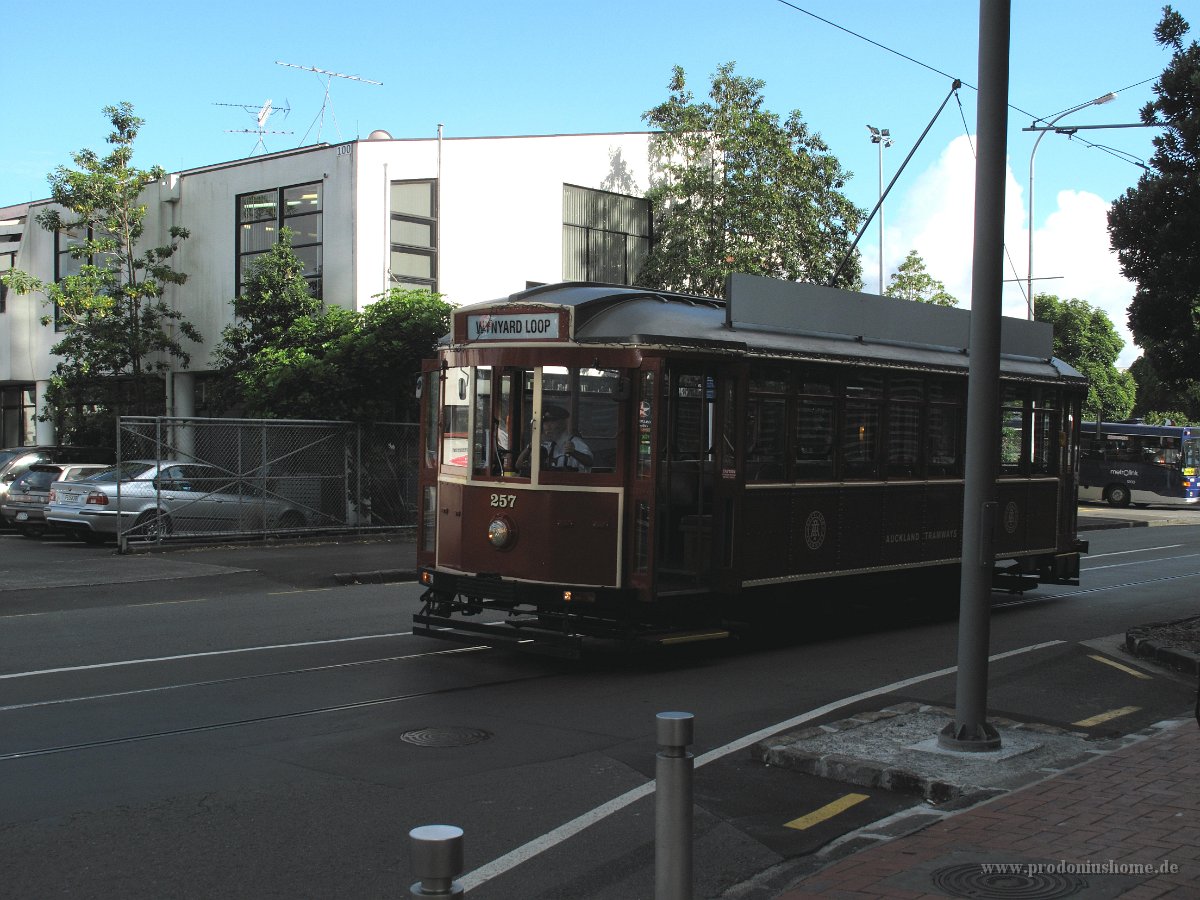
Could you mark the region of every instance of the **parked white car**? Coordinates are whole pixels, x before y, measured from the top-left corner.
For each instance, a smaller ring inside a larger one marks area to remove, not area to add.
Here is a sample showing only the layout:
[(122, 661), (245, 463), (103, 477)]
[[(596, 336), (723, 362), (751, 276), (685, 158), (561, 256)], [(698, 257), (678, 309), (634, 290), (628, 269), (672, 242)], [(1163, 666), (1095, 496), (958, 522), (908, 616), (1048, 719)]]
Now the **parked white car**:
[(93, 543), (116, 537), (122, 530), (131, 538), (154, 539), (167, 534), (207, 534), (218, 532), (289, 530), (304, 527), (308, 518), (300, 507), (267, 495), (255, 483), (212, 466), (184, 461), (133, 460), (120, 463), (77, 482), (55, 482), (51, 487), (46, 513), (46, 522)]

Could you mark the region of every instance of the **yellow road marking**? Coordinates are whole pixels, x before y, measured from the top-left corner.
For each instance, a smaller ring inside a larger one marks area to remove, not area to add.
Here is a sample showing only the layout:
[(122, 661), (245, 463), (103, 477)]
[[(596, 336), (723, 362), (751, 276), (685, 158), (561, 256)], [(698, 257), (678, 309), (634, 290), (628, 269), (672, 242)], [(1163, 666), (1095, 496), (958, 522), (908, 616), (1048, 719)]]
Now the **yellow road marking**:
[(1137, 706), (1129, 706), (1112, 710), (1086, 719), (1075, 722), (1074, 725), (1082, 727), (1090, 727), (1104, 723), (1113, 719), (1139, 711), (1141, 708)]
[(806, 815), (785, 823), (785, 827), (800, 830), (805, 830), (826, 820), (868, 799), (869, 795), (850, 793)]
[(1140, 679), (1150, 680), (1152, 676), (1129, 667), (1115, 661), (1099, 655), (1091, 654), (1090, 658), (1099, 662), (1103, 663)]

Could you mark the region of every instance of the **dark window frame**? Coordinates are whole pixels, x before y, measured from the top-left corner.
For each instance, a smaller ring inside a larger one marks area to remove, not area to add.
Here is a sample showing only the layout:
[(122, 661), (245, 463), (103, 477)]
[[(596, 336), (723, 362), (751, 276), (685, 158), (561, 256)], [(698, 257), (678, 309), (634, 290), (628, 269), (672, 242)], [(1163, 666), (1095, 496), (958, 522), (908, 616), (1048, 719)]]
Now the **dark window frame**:
[[(389, 283), (397, 286), (428, 290), (434, 293), (438, 292), (440, 269), (440, 186), (439, 179), (403, 179), (390, 182), (388, 195), (389, 213), (389, 254), (387, 262)], [(393, 188), (398, 185), (428, 185), (430, 189), (430, 215), (426, 216), (409, 210), (397, 210), (393, 204)], [(394, 254), (425, 257), (430, 261), (429, 277), (394, 273), (392, 263)], [(430, 228), (430, 243), (426, 245), (394, 240), (394, 223), (410, 223)]]
[[(304, 276), (314, 297), (321, 300), (323, 296), (324, 228), (324, 181), (307, 180), (274, 188), (268, 188), (240, 193), (235, 198), (235, 296), (240, 296), (244, 287), (243, 274), (252, 261), (270, 250), (278, 240), (278, 233), (292, 221), (313, 215), (317, 220), (317, 239), (306, 239), (294, 229), (292, 246), (295, 251), (317, 249), (315, 271)], [(275, 227), (275, 236), (265, 248), (249, 251), (243, 250), (243, 227), (267, 222)], [(288, 193), (312, 187), (317, 189), (316, 209), (305, 208), (298, 211), (289, 212)], [(245, 216), (246, 200), (259, 196), (273, 196), (275, 209), (273, 216)], [(299, 258), (304, 259), (304, 254), (297, 252)]]

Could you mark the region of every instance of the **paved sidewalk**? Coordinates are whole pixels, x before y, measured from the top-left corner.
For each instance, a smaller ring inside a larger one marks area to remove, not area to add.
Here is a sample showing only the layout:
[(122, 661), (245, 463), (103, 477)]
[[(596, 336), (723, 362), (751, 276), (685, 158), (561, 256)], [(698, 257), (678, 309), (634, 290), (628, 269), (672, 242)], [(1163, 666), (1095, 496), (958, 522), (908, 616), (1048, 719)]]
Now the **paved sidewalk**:
[(1195, 898), (1200, 894), (1200, 730), (1193, 718), (1160, 723), (1112, 752), (1029, 786), (949, 816), (911, 834), (858, 850), (799, 880), (776, 899), (838, 898), (1057, 897), (1076, 895), (1092, 898)]

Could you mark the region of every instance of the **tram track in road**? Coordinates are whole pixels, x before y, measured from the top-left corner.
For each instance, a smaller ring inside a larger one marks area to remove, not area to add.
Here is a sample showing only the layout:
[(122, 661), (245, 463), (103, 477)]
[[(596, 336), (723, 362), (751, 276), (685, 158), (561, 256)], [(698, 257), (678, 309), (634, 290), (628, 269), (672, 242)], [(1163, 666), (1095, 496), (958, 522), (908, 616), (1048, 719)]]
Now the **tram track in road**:
[[(80, 741), (0, 754), (0, 762), (130, 744), (165, 738), (216, 731), (286, 720), (350, 711), (429, 697), (456, 694), (483, 688), (487, 689), (552, 677), (556, 673), (546, 672), (421, 691), (416, 691), (287, 711), (151, 731), (114, 737)], [(296, 669), (279, 672), (259, 673), (127, 691), (93, 695), (0, 707), (0, 714), (60, 704), (115, 699), (182, 689), (220, 686), (261, 679), (282, 677), (438, 656), (464, 653), (489, 649), (485, 647), (463, 647), (424, 653), (365, 660)]]

